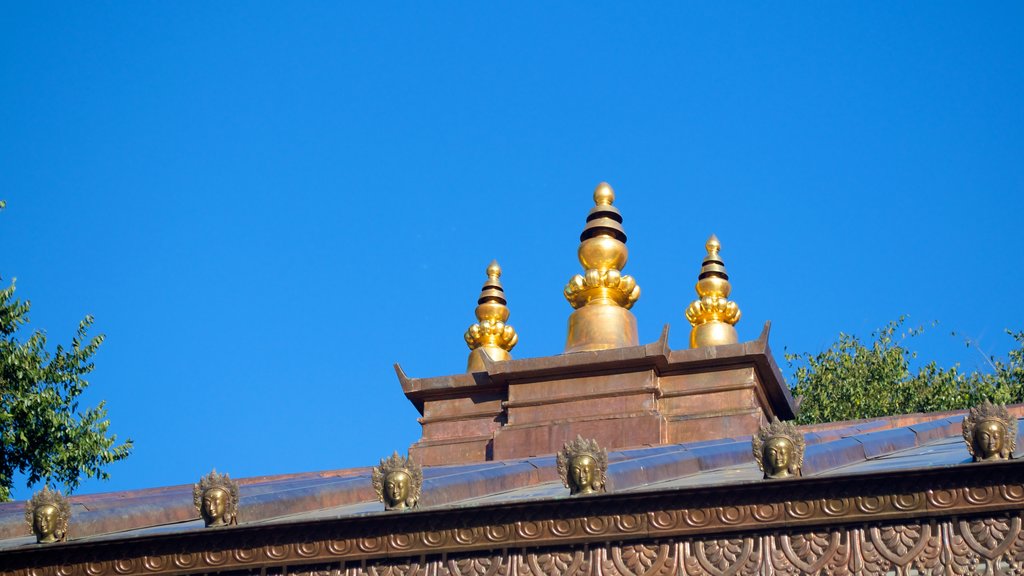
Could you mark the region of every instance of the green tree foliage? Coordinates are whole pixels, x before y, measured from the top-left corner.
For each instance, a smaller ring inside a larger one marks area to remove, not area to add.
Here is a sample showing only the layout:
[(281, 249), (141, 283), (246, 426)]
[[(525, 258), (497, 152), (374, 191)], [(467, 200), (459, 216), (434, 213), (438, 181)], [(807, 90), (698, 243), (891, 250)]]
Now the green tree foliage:
[(109, 478), (102, 466), (128, 457), (132, 446), (131, 439), (117, 445), (116, 435), (107, 435), (109, 424), (103, 404), (79, 411), (79, 397), (89, 384), (84, 377), (94, 369), (92, 358), (104, 339), (103, 335), (89, 337), (88, 331), (94, 319), (87, 315), (81, 322), (69, 349), (58, 345), (53, 353), (48, 351), (46, 333), (34, 330), (23, 343), (17, 339), (29, 320), (30, 303), (14, 299), (15, 287), (13, 283), (0, 291), (0, 501), (10, 500), (15, 471), (27, 475), (28, 486), (43, 481), (49, 484), (61, 483), (69, 493), (78, 486), (82, 477)]
[(1003, 403), (1024, 402), (1024, 331), (1007, 333), (1015, 340), (1017, 347), (1010, 351), (1006, 359), (990, 358), (991, 371), (962, 372), (957, 364), (944, 369), (933, 360), (914, 370), (911, 363), (918, 355), (905, 346), (906, 340), (922, 333), (922, 328), (912, 328), (901, 334), (905, 316), (872, 333), (872, 342), (864, 343), (857, 336), (841, 333), (838, 340), (822, 353), (786, 354), (786, 359), (793, 370), (792, 393), (800, 399), (799, 423), (829, 422), (909, 413), (964, 409), (980, 403), (985, 399)]

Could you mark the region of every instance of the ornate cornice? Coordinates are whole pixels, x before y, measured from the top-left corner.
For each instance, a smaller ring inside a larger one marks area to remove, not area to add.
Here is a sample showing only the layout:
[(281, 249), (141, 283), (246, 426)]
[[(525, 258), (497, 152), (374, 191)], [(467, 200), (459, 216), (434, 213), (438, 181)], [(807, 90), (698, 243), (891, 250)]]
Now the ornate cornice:
[[(1010, 510), (1019, 533), (1019, 512), (1024, 506), (1024, 462), (1010, 461), (966, 465), (950, 468), (832, 478), (807, 478), (708, 488), (595, 496), (563, 500), (408, 512), (398, 522), (392, 514), (341, 519), (244, 526), (190, 532), (32, 546), (0, 553), (3, 573), (24, 576), (46, 576), (195, 573), (274, 566), (373, 561), (377, 559), (466, 554), (481, 550), (520, 549), (531, 551), (541, 547), (601, 546), (607, 543), (661, 541), (668, 539), (681, 543), (711, 538), (739, 539), (741, 553), (744, 546), (764, 546), (765, 533), (811, 529), (814, 534), (861, 534), (873, 539), (873, 530), (883, 523), (936, 527), (934, 516), (953, 527), (955, 517), (1003, 517)], [(787, 546), (782, 539), (770, 546)]]

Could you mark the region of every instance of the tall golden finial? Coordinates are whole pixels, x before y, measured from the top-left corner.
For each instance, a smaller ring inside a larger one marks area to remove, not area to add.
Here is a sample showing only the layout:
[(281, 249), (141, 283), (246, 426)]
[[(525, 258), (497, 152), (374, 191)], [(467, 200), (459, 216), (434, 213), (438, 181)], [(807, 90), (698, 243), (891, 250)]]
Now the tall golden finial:
[(480, 355), (486, 353), (490, 359), (497, 361), (512, 359), (509, 351), (517, 344), (518, 336), (512, 326), (505, 324), (510, 314), (500, 279), (501, 269), (495, 259), (486, 270), (488, 278), (483, 286), (475, 312), (478, 322), (470, 326), (464, 337), (471, 351), (468, 361), (467, 372), (485, 371), (485, 365)]
[(719, 255), (721, 245), (717, 237), (712, 233), (705, 246), (707, 254), (702, 263), (702, 267), (696, 287), (698, 298), (689, 305), (685, 312), (686, 317), (693, 327), (690, 336), (690, 348), (738, 343), (738, 335), (734, 327), (741, 317), (741, 313), (736, 303), (727, 299), (731, 291), (731, 286), (726, 269)]
[(602, 181), (596, 188), (593, 195), (595, 205), (589, 212), (578, 250), (578, 258), (584, 269), (584, 275), (574, 275), (564, 290), (564, 295), (575, 310), (570, 316), (565, 352), (597, 350), (638, 345), (638, 340), (636, 319), (629, 310), (640, 297), (640, 288), (631, 276), (620, 274), (628, 259), (628, 250), (625, 244), (627, 237), (621, 224), (622, 217), (618, 209), (612, 205), (615, 198), (613, 188)]

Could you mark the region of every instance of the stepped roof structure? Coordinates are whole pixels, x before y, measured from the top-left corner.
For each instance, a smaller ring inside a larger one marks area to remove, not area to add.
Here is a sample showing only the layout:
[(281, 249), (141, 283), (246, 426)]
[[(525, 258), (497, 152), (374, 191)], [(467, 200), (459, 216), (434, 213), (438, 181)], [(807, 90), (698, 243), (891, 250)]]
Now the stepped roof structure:
[(32, 502), (0, 503), (0, 573), (23, 576), (157, 574), (324, 574), (352, 576), (484, 576), (712, 574), (1018, 574), (1024, 564), (1024, 461), (1020, 460), (1023, 405), (1004, 407), (986, 404), (971, 410), (800, 426), (789, 424), (798, 411), (768, 346), (769, 326), (753, 341), (739, 343), (734, 326), (740, 318), (717, 237), (710, 237), (697, 281), (697, 297), (684, 314), (690, 325), (690, 349), (671, 350), (668, 325), (657, 342), (640, 344), (631, 308), (641, 296), (637, 281), (622, 272), (627, 260), (625, 228), (610, 185), (599, 185), (578, 246), (582, 273), (572, 276), (563, 293), (572, 308), (564, 354), (515, 360), (510, 354), (518, 339), (496, 261), (490, 265), (465, 342), (471, 347), (465, 374), (413, 379), (395, 365), (399, 385), (420, 412), (423, 434), (405, 456), (398, 454), (362, 468), (244, 479), (211, 473), (198, 484), (63, 498), (45, 494)]

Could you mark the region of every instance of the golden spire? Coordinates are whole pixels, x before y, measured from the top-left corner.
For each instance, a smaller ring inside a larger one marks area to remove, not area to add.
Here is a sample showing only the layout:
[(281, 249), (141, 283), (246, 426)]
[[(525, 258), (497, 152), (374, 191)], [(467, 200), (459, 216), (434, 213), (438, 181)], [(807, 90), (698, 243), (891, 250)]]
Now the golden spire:
[(724, 264), (719, 255), (721, 245), (717, 237), (712, 233), (705, 246), (707, 254), (703, 261), (696, 289), (699, 298), (691, 303), (685, 311), (685, 316), (693, 327), (690, 337), (690, 348), (738, 343), (738, 335), (733, 325), (739, 321), (741, 313), (736, 303), (727, 299), (731, 291), (731, 286)]
[(470, 326), (464, 337), (471, 351), (468, 361), (467, 372), (485, 371), (485, 366), (481, 354), (486, 353), (491, 360), (499, 361), (512, 359), (509, 351), (517, 344), (518, 336), (513, 327), (505, 324), (510, 314), (500, 279), (501, 269), (496, 260), (486, 268), (488, 279), (483, 285), (475, 312), (478, 322)]
[(577, 274), (569, 282), (563, 293), (575, 310), (570, 316), (566, 352), (597, 350), (638, 345), (636, 319), (629, 310), (640, 297), (640, 289), (632, 277), (620, 274), (628, 259), (628, 250), (625, 244), (627, 237), (621, 224), (622, 217), (618, 209), (612, 205), (615, 198), (613, 188), (603, 181), (596, 188), (593, 196), (595, 205), (589, 212), (578, 250), (578, 258), (584, 269), (584, 275)]

